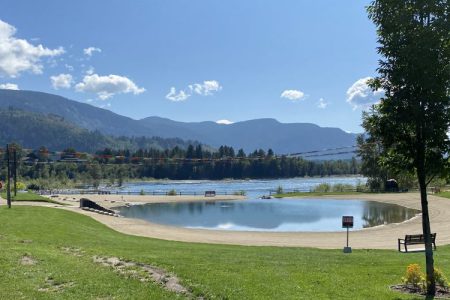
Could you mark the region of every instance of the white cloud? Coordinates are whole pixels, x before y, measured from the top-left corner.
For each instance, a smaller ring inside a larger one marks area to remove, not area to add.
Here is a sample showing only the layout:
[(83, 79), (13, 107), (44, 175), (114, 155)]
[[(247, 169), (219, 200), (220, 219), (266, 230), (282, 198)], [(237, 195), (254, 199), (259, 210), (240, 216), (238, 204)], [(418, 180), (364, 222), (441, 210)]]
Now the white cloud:
[(110, 108), (111, 107), (111, 103), (108, 103), (104, 104), (98, 106), (101, 108)]
[(71, 74), (61, 74), (53, 76), (50, 77), (52, 85), (52, 87), (56, 90), (57, 90), (61, 88), (65, 88), (67, 89), (71, 87), (73, 82), (73, 78)]
[(317, 107), (321, 109), (323, 109), (327, 108), (327, 107), (329, 103), (327, 102), (322, 98), (320, 98), (318, 102), (318, 106)]
[(67, 64), (65, 64), (65, 66), (69, 71), (73, 71), (74, 69), (75, 68), (71, 65)]
[(176, 89), (175, 87), (171, 87), (169, 92), (166, 96), (166, 99), (176, 102), (184, 101), (188, 98), (191, 96), (185, 92), (182, 90), (181, 90), (177, 93)]
[(302, 91), (298, 90), (284, 90), (281, 95), (281, 96), (279, 97), (284, 98), (294, 101), (298, 101), (303, 99), (305, 95)]
[(99, 54), (102, 50), (100, 48), (94, 47), (90, 47), (83, 49), (84, 54), (90, 57), (96, 52), (99, 52)]
[(219, 124), (229, 125), (235, 123), (229, 120), (223, 119), (221, 120), (217, 120), (216, 123)]
[(367, 83), (372, 77), (366, 77), (358, 80), (347, 90), (347, 102), (352, 105), (354, 110), (358, 108), (366, 109), (370, 107), (371, 105), (379, 102), (381, 97), (384, 95), (384, 90), (380, 89), (376, 91), (374, 91), (369, 87)]
[(105, 100), (112, 97), (116, 94), (123, 93), (132, 93), (135, 95), (143, 93), (145, 90), (144, 88), (140, 88), (132, 81), (129, 78), (117, 75), (100, 76), (97, 74), (93, 74), (84, 76), (83, 81), (75, 85), (76, 91), (82, 92), (95, 93), (100, 99)]
[(10, 83), (6, 83), (4, 84), (0, 84), (0, 89), (16, 90), (19, 90), (19, 88), (17, 84)]
[(216, 92), (221, 90), (222, 88), (218, 81), (214, 80), (209, 80), (211, 81), (205, 81), (202, 83), (195, 83), (188, 86), (191, 93), (194, 93), (205, 96), (212, 95)]
[(36, 46), (31, 44), (27, 40), (15, 38), (16, 30), (14, 26), (0, 20), (0, 76), (7, 76), (13, 78), (17, 77), (23, 72), (28, 71), (37, 74), (42, 73), (43, 67), (41, 60), (42, 58), (47, 57), (51, 58), (62, 54), (65, 52), (63, 48), (52, 49), (46, 48), (40, 44)]
[(186, 90), (181, 90), (177, 91), (175, 87), (171, 87), (169, 92), (166, 96), (166, 99), (177, 102), (186, 100), (186, 99), (195, 94), (205, 96), (212, 96), (216, 92), (222, 90), (222, 87), (218, 81), (214, 80), (208, 80), (201, 83), (196, 83), (190, 84)]
[(95, 73), (95, 71), (94, 67), (90, 66), (86, 71), (85, 73), (89, 75), (91, 75)]

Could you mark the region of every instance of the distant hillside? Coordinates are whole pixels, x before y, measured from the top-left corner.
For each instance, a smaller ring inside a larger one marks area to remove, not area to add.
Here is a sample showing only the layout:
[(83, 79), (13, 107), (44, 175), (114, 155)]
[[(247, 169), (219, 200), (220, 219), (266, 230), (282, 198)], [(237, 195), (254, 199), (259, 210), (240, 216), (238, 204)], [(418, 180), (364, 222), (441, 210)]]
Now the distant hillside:
[(324, 128), (314, 124), (306, 123), (281, 123), (274, 119), (260, 119), (238, 122), (229, 125), (219, 124), (212, 122), (205, 122), (191, 123), (177, 122), (157, 117), (151, 117), (140, 120), (139, 122), (150, 128), (161, 128), (161, 133), (165, 127), (165, 133), (169, 133), (169, 135), (160, 134), (164, 137), (176, 135), (183, 138), (199, 140), (205, 143), (216, 147), (222, 145), (228, 145), (237, 148), (243, 148), (247, 153), (256, 149), (273, 149), (275, 153), (284, 154), (340, 147), (351, 146), (355, 145), (356, 135), (347, 133), (340, 129), (336, 128)]
[(30, 91), (24, 91), (4, 90), (0, 89), (0, 108), (14, 107), (22, 110), (40, 113), (57, 115), (72, 123), (89, 130), (97, 130), (105, 134), (119, 136), (159, 136), (156, 134), (151, 134), (148, 129), (137, 124), (137, 121), (127, 117), (116, 114), (110, 111), (75, 101), (67, 99), (63, 97), (46, 93)]
[(54, 115), (47, 115), (14, 109), (0, 109), (0, 122), (1, 126), (0, 135), (0, 146), (2, 147), (7, 143), (15, 142), (26, 148), (38, 149), (41, 146), (45, 146), (51, 150), (62, 150), (66, 148), (73, 147), (79, 151), (92, 153), (105, 148), (135, 150), (142, 148), (168, 149), (177, 146), (185, 149), (191, 143), (196, 146), (197, 142), (186, 142), (180, 139), (174, 138), (170, 139), (141, 137), (114, 137), (105, 135), (97, 131), (90, 131), (84, 128), (81, 128), (66, 121), (62, 117)]
[[(41, 113), (49, 113), (61, 116), (66, 120), (86, 129), (99, 131), (104, 134), (116, 136), (144, 136), (151, 137), (156, 136), (164, 138), (179, 138), (185, 140), (195, 140), (214, 147), (225, 145), (232, 146), (236, 149), (243, 148), (247, 153), (260, 148), (266, 150), (270, 148), (278, 154), (283, 154), (349, 146), (355, 145), (356, 136), (337, 128), (326, 128), (308, 123), (281, 123), (273, 119), (261, 119), (239, 122), (229, 125), (217, 124), (213, 122), (195, 122), (191, 123), (174, 121), (159, 117), (150, 117), (140, 120), (136, 120), (116, 114), (110, 111), (74, 101), (58, 96), (39, 92), (25, 91), (0, 90), (0, 108), (16, 107), (23, 110)], [(353, 156), (349, 154), (343, 158)]]

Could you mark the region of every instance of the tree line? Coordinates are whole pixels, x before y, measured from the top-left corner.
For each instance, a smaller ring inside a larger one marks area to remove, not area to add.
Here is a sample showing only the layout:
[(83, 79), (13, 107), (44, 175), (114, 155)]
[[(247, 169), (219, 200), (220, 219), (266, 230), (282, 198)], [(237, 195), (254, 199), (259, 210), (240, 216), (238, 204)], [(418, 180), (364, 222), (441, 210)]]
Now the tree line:
[[(122, 184), (125, 180), (136, 179), (172, 179), (177, 180), (194, 179), (207, 179), (211, 180), (230, 179), (249, 179), (282, 178), (314, 176), (349, 175), (359, 174), (361, 164), (354, 158), (350, 160), (326, 160), (320, 161), (306, 160), (300, 157), (276, 156), (271, 149), (265, 150), (259, 149), (247, 154), (241, 149), (235, 151), (234, 147), (222, 146), (215, 150), (205, 149), (200, 145), (190, 145), (185, 149), (176, 146), (170, 149), (163, 150), (152, 148), (133, 151), (107, 148), (98, 151), (93, 154), (80, 153), (71, 147), (59, 153), (50, 152), (44, 147), (31, 152), (19, 151), (19, 175), (26, 181), (36, 182), (38, 187), (47, 187), (52, 181), (63, 185), (67, 185), (74, 182), (96, 186), (105, 181), (112, 184)], [(0, 177), (4, 180), (6, 176), (6, 171), (3, 163)]]

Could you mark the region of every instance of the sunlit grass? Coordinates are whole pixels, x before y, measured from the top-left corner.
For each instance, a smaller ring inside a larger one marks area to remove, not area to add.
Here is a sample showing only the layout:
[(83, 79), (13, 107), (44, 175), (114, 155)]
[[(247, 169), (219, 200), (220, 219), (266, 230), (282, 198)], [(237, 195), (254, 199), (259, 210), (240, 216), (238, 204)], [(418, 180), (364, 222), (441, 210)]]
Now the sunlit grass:
[[(0, 299), (173, 299), (181, 296), (165, 291), (158, 285), (151, 283), (143, 283), (138, 280), (119, 275), (110, 268), (95, 264), (92, 260), (93, 255), (116, 256), (128, 260), (159, 266), (179, 276), (184, 284), (197, 296), (202, 295), (209, 299), (414, 299), (414, 297), (390, 291), (389, 286), (400, 282), (407, 265), (411, 263), (421, 263), (423, 268), (424, 254), (401, 254), (394, 250), (356, 250), (351, 254), (343, 254), (342, 249), (326, 250), (307, 248), (231, 246), (175, 242), (125, 235), (114, 231), (86, 216), (58, 209), (39, 207), (17, 206), (10, 209), (0, 207), (0, 247), (3, 251), (0, 257)], [(450, 275), (450, 246), (439, 247), (435, 257), (436, 265)], [(56, 292), (39, 291), (50, 277), (58, 282), (69, 283), (66, 288)], [(20, 258), (25, 254), (37, 260), (35, 265), (20, 265)], [(82, 256), (75, 256), (64, 251), (64, 246), (80, 249)], [(397, 247), (393, 241), (392, 249)]]
[[(13, 192), (11, 192), (11, 197), (12, 201), (24, 201), (41, 202), (58, 203), (58, 202), (53, 200), (46, 197), (44, 197), (32, 192), (19, 192), (15, 197)], [(3, 199), (7, 198), (7, 192), (3, 192), (0, 194)]]
[(442, 197), (449, 198), (450, 200), (450, 191), (445, 191), (447, 192), (441, 192), (435, 195)]

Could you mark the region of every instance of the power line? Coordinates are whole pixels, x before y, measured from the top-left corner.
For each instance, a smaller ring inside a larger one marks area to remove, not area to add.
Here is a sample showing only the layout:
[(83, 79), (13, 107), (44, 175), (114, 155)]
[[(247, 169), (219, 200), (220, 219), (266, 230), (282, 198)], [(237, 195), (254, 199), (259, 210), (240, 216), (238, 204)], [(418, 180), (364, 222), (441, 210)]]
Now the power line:
[[(352, 146), (346, 146), (342, 147), (330, 148), (319, 150), (306, 151), (302, 152), (292, 153), (287, 156), (301, 156), (305, 154), (317, 153), (329, 151), (339, 150), (351, 148), (355, 148), (359, 146), (354, 145)], [(341, 152), (344, 153), (348, 153), (353, 152), (355, 151), (350, 151), (346, 152)], [(330, 155), (332, 155), (331, 153)]]
[[(44, 164), (65, 163), (74, 163), (86, 165), (94, 165), (84, 160), (77, 159), (76, 157), (89, 156), (95, 159), (116, 159), (123, 160), (127, 159), (129, 164), (138, 166), (144, 164), (141, 162), (148, 162), (148, 161), (164, 163), (166, 165), (174, 165), (190, 163), (221, 162), (228, 162), (244, 160), (249, 161), (272, 159), (280, 159), (294, 157), (299, 157), (306, 158), (331, 156), (349, 154), (355, 154), (357, 145), (347, 146), (299, 152), (284, 155), (262, 156), (254, 156), (252, 155), (244, 157), (231, 157), (209, 158), (198, 158), (154, 157), (133, 156), (129, 157), (121, 156), (91, 154), (78, 152), (69, 154), (74, 156), (72, 161), (71, 159), (67, 160), (63, 159), (55, 161), (38, 162), (34, 162), (31, 164)], [(45, 154), (61, 155), (67, 152), (63, 151), (46, 151)], [(30, 153), (34, 152), (36, 150), (30, 149), (22, 149), (22, 151)], [(101, 165), (119, 165), (122, 163), (101, 163)], [(349, 150), (327, 153), (321, 153), (324, 152), (342, 150), (347, 149)], [(2, 149), (0, 149), (0, 154), (2, 153)]]

